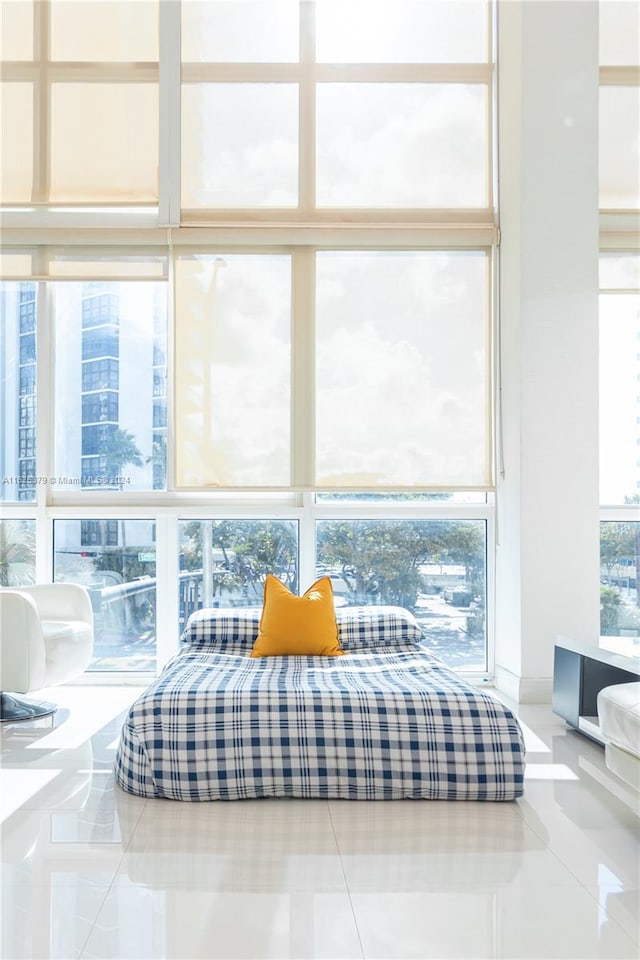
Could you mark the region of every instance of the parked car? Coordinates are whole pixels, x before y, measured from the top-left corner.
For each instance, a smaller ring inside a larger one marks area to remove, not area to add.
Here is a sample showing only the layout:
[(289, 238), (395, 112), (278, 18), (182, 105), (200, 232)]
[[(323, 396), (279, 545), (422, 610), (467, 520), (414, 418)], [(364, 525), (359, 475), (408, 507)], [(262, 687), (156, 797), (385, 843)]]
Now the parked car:
[(446, 602), (458, 607), (469, 607), (474, 598), (474, 593), (462, 585), (454, 588), (446, 588), (443, 592), (443, 596)]

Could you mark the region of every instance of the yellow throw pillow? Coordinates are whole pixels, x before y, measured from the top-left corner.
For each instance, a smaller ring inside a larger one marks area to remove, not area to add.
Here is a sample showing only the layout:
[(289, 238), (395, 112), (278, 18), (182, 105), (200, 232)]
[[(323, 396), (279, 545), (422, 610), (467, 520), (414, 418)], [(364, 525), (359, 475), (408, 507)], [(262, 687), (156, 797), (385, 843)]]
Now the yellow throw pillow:
[(265, 582), (263, 607), (259, 630), (251, 655), (255, 658), (267, 656), (295, 655), (318, 656), (342, 656), (343, 652), (339, 644), (331, 578), (325, 576), (316, 581), (301, 597), (297, 597), (273, 575), (268, 575)]

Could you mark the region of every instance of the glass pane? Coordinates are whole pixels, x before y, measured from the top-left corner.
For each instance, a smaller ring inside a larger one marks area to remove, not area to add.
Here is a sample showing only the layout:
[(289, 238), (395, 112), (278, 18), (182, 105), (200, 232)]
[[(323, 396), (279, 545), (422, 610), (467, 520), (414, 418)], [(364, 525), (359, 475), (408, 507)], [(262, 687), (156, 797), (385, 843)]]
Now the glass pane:
[(204, 607), (262, 607), (264, 582), (268, 573), (274, 574), (296, 594), (298, 590), (298, 521), (246, 520), (228, 520), (190, 520), (180, 522), (180, 633), (192, 612)]
[(37, 317), (36, 284), (29, 282), (6, 282), (0, 284), (0, 404), (3, 420), (0, 436), (0, 500), (31, 502), (35, 500), (38, 480), (36, 468), (36, 325)]
[(35, 565), (36, 543), (35, 521), (23, 519), (2, 519), (0, 523), (0, 587), (13, 587), (29, 585), (35, 583)]
[(363, 62), (367, 63), (410, 62), (481, 62), (487, 60), (487, 4), (481, 0), (428, 0), (349, 0), (318, 0), (316, 16), (316, 59), (321, 62)]
[(31, 83), (3, 82), (0, 86), (0, 198), (3, 203), (31, 202), (33, 186), (33, 87)]
[(176, 345), (175, 349), (176, 415), (176, 481), (179, 486), (193, 487), (240, 486), (287, 486), (290, 481), (291, 267), (289, 256), (231, 255), (181, 258), (176, 263)]
[(604, 294), (600, 299), (600, 503), (613, 505), (631, 502), (640, 492), (640, 294)]
[(51, 186), (50, 199), (55, 202), (158, 202), (158, 86), (150, 83), (53, 83), (51, 89)]
[(317, 482), (324, 487), (419, 486), (484, 486), (489, 472), (487, 449), (489, 435), (487, 329), (487, 260), (483, 253), (419, 252), (326, 252), (317, 255), (316, 378)]
[(612, 254), (601, 254), (599, 264), (599, 281), (601, 290), (611, 289), (626, 290), (637, 293), (640, 289), (640, 256), (635, 254), (610, 253)]
[(487, 92), (485, 87), (477, 85), (449, 84), (323, 83), (317, 87), (317, 201), (319, 206), (370, 207), (419, 207), (452, 208), (483, 207), (487, 205)]
[(618, 652), (640, 656), (640, 595), (637, 578), (640, 560), (640, 521), (623, 522), (603, 521), (600, 525), (601, 616), (600, 631), (602, 636), (625, 638), (617, 647)]
[(79, 583), (88, 588), (94, 612), (95, 630), (94, 656), (89, 671), (135, 671), (156, 672), (156, 553), (154, 524), (151, 520), (121, 519), (54, 520), (54, 580)]
[(296, 207), (298, 200), (298, 87), (293, 84), (208, 83), (183, 85), (182, 97), (182, 208), (213, 207)]
[(599, 4), (599, 25), (600, 65), (606, 66), (625, 65), (638, 65), (640, 61), (640, 7), (636, 0), (603, 0)]
[(298, 0), (232, 0), (190, 0), (182, 5), (182, 59), (186, 62), (291, 62), (298, 60), (299, 33)]
[(166, 372), (166, 284), (150, 282), (87, 282), (54, 284), (55, 332), (55, 447), (56, 481), (57, 489), (122, 491), (164, 489), (166, 485), (166, 437), (167, 415)]
[(317, 576), (329, 575), (332, 580), (336, 605), (400, 605), (414, 613), (424, 632), (425, 642), (442, 660), (453, 667), (486, 669), (486, 526), (484, 521), (420, 520), (323, 520), (317, 522)]
[(640, 87), (600, 86), (599, 138), (599, 161), (600, 207), (604, 209), (635, 209), (640, 207)]
[(51, 60), (112, 62), (127, 62), (158, 61), (158, 0), (92, 0), (88, 3), (84, 0), (49, 0), (50, 10)]
[(27, 61), (33, 60), (33, 20), (34, 4), (29, 0), (22, 0), (18, 2), (14, 0), (0, 0), (0, 60)]

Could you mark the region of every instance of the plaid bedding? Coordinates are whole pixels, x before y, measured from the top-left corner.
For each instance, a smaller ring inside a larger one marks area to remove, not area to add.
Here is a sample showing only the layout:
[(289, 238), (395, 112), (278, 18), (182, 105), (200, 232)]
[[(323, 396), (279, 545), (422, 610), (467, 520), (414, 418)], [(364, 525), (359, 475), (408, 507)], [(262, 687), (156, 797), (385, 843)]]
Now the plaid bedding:
[(187, 645), (130, 709), (125, 720), (116, 758), (116, 780), (125, 791), (138, 795), (191, 801), (267, 797), (301, 797), (358, 799), (428, 798), (507, 801), (519, 797), (523, 791), (524, 747), (518, 721), (501, 703), (464, 681), (421, 646), (412, 643), (334, 658), (312, 657), (270, 657), (255, 659)]

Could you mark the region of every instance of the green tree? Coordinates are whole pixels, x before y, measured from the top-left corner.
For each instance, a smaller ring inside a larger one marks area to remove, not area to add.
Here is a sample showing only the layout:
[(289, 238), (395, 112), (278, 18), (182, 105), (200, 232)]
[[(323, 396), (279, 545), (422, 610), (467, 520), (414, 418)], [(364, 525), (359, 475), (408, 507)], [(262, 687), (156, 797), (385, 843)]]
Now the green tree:
[[(142, 455), (136, 444), (134, 435), (128, 431), (116, 427), (109, 435), (100, 452), (105, 459), (107, 476), (110, 482), (118, 481), (119, 489), (123, 490), (123, 469), (130, 464), (137, 467), (144, 466)], [(124, 550), (126, 544), (125, 521), (120, 520), (119, 525), (119, 541)], [(106, 540), (103, 534), (103, 544)], [(127, 578), (123, 570), (123, 577)]]
[(640, 552), (640, 524), (636, 521), (627, 522), (621, 521), (605, 521), (600, 524), (600, 558), (601, 564), (604, 568), (608, 587), (612, 578), (630, 577), (634, 574), (636, 581), (636, 603), (640, 607), (640, 591), (637, 584)]
[(224, 572), (218, 571), (213, 583), (213, 597), (224, 589), (234, 589), (250, 600), (261, 601), (264, 581), (268, 573), (273, 573), (293, 591), (297, 590), (297, 543), (295, 525), (286, 521), (248, 520), (191, 521), (185, 525), (185, 541), (182, 550), (186, 570), (199, 570), (203, 568), (203, 534), (210, 537), (210, 549), (222, 557), (220, 564)]
[(606, 586), (601, 586), (600, 627), (602, 635), (616, 635), (618, 630), (619, 610), (621, 603), (621, 597), (619, 592), (614, 588)]
[(464, 564), (469, 587), (480, 593), (484, 592), (484, 536), (480, 524), (462, 521), (374, 521), (346, 520), (321, 522), (318, 533), (318, 563), (329, 568), (338, 568), (354, 602), (375, 602), (397, 604), (408, 607), (415, 606), (422, 584), (421, 565), (428, 563)]

